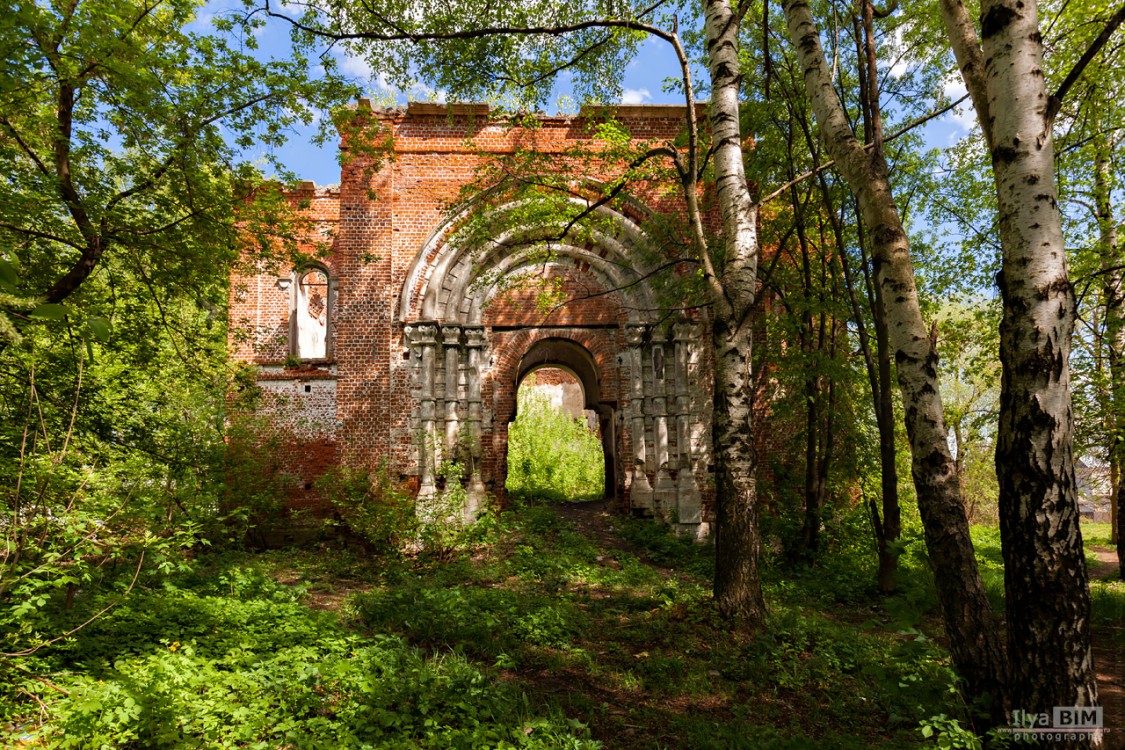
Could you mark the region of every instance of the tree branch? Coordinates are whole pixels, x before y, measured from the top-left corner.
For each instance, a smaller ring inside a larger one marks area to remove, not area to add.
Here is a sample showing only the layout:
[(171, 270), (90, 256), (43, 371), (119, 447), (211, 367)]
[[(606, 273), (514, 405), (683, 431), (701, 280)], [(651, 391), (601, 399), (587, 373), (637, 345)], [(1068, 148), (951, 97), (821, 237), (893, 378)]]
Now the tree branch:
[(1051, 95), (1046, 116), (1047, 127), (1051, 126), (1067, 94), (1080, 77), (1086, 68), (1117, 29), (1125, 20), (1125, 5), (1122, 5), (1108, 21), (1102, 30), (1071, 69), (1055, 93)]
[[(353, 40), (376, 41), (408, 41), (414, 43), (433, 41), (471, 40), (495, 36), (560, 36), (578, 31), (600, 28), (611, 28), (643, 31), (672, 43), (674, 36), (663, 29), (638, 20), (610, 18), (592, 19), (571, 24), (536, 26), (491, 26), (478, 28), (447, 31), (411, 31), (383, 16), (368, 6), (364, 6), (374, 18), (391, 29), (391, 33), (381, 32), (335, 32), (312, 26), (271, 9), (269, 0), (265, 0), (265, 9), (267, 16), (284, 20), (300, 30), (319, 37), (338, 41)], [(663, 4), (663, 0), (642, 11), (638, 16), (647, 15)]]
[(0, 221), (0, 227), (29, 236), (60, 243), (81, 251), (84, 246), (71, 240), (55, 235), (5, 222)]
[(992, 134), (992, 115), (989, 107), (986, 87), (984, 59), (976, 29), (963, 0), (938, 0), (947, 35), (951, 43), (957, 63), (967, 90), (973, 101), (985, 139), (991, 152)]
[[(941, 116), (968, 99), (970, 95), (965, 94), (955, 101), (939, 109), (919, 117), (888, 135), (883, 139), (884, 143), (895, 139), (937, 117)], [(792, 186), (805, 180), (835, 165), (835, 159), (824, 163), (784, 184), (773, 192), (759, 200), (757, 204), (762, 205), (780, 196)], [(874, 147), (874, 141), (863, 145), (863, 150), (868, 150)]]

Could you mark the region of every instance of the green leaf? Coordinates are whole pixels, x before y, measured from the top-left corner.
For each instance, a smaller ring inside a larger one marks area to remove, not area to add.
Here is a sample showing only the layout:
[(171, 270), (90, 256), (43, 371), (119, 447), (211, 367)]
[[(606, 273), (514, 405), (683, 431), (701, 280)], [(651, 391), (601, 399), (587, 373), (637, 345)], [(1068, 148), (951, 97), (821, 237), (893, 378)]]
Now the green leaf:
[(65, 319), (69, 311), (63, 304), (47, 303), (39, 306), (30, 313), (30, 317), (42, 320), (51, 320), (56, 321)]
[(104, 317), (92, 316), (87, 319), (86, 324), (95, 338), (99, 341), (105, 342), (110, 339), (112, 332), (112, 325), (110, 321)]
[(13, 291), (18, 283), (18, 276), (14, 265), (6, 259), (0, 258), (0, 284), (10, 287)]

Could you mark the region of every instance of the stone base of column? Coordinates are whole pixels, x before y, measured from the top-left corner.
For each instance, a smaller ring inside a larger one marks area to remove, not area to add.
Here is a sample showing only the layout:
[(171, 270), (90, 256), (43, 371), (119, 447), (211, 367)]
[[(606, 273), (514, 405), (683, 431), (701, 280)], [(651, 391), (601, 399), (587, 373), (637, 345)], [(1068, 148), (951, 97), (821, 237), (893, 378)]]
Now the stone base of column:
[(630, 505), (632, 509), (645, 515), (651, 515), (654, 508), (653, 490), (644, 471), (636, 467), (632, 474), (632, 481), (630, 487)]
[(677, 490), (675, 482), (666, 470), (662, 468), (657, 473), (654, 489), (654, 509), (658, 518), (666, 521), (671, 520), (673, 515), (677, 510)]
[(678, 537), (685, 538), (697, 543), (705, 543), (710, 537), (710, 523), (704, 523), (690, 524), (678, 523), (673, 525), (673, 529)]
[(466, 489), (466, 502), (464, 510), (464, 519), (466, 523), (474, 523), (477, 519), (487, 500), (487, 494), (486, 489), (481, 479), (479, 472), (474, 472), (470, 479)]
[(679, 472), (678, 493), (676, 500), (677, 519), (680, 524), (701, 524), (701, 497), (693, 472), (689, 469), (683, 469)]

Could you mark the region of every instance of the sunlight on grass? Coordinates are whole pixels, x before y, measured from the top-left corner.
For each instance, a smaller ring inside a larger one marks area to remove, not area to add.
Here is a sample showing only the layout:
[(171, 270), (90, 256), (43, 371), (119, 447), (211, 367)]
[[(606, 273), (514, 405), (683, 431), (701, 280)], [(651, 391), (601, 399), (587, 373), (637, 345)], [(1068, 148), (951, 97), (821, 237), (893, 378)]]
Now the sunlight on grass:
[(604, 490), (604, 461), (601, 440), (582, 420), (574, 419), (552, 404), (549, 397), (534, 388), (534, 373), (525, 380), (518, 392), (518, 416), (509, 428), (506, 490), (513, 496), (542, 498), (558, 502), (601, 498)]
[(1111, 537), (1111, 523), (1096, 523), (1089, 521), (1082, 521), (1081, 528), (1084, 544), (1088, 547), (1093, 545), (1112, 548)]
[(767, 631), (751, 638), (731, 631), (709, 604), (714, 548), (681, 540), (659, 524), (609, 516), (616, 542), (589, 536), (550, 506), (514, 504), (507, 512), (487, 515), (455, 554), (371, 557), (331, 548), (203, 555), (176, 575), (148, 580), (143, 591), (39, 662), (70, 695), (57, 694), (29, 679), (17, 684), (49, 706), (49, 714), (37, 719), (37, 706), (8, 694), (4, 719), (23, 736), (66, 747), (476, 748), (737, 748), (857, 750), (923, 747), (918, 725), (932, 716), (960, 714), (949, 657), (928, 632), (933, 623), (932, 598), (920, 555), (912, 554), (900, 601), (929, 615), (904, 620), (866, 585), (837, 586), (816, 570), (772, 577), (766, 588), (770, 611)]

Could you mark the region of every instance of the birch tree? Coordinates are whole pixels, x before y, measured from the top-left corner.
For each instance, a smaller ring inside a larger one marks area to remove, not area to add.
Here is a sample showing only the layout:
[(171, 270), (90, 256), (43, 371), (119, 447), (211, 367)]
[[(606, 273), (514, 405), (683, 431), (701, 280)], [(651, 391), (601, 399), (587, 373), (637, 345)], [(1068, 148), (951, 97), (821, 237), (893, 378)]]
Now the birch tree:
[[(752, 417), (752, 316), (757, 294), (759, 251), (756, 209), (746, 179), (740, 119), (739, 9), (729, 0), (706, 0), (703, 4), (703, 46), (710, 93), (709, 121), (710, 149), (703, 153), (690, 58), (681, 39), (676, 6), (597, 2), (579, 6), (562, 3), (409, 2), (390, 0), (375, 3), (344, 0), (311, 5), (300, 19), (275, 11), (266, 0), (266, 12), (292, 22), (297, 34), (317, 36), (350, 44), (393, 82), (407, 88), (420, 78), (456, 99), (504, 98), (531, 109), (541, 105), (558, 73), (572, 72), (577, 92), (602, 101), (619, 92), (623, 61), (642, 39), (652, 37), (670, 45), (679, 64), (685, 106), (686, 147), (669, 142), (648, 156), (669, 160), (679, 178), (691, 233), (691, 252), (701, 268), (710, 309), (714, 386), (713, 449), (716, 490), (716, 570), (713, 593), (719, 611), (731, 624), (753, 630), (763, 626), (766, 614), (759, 569), (760, 546), (754, 427)], [(699, 200), (704, 170), (713, 175), (713, 187), (721, 217), (721, 238), (709, 238)]]
[(783, 5), (793, 45), (804, 73), (805, 83), (826, 147), (858, 200), (869, 233), (877, 284), (881, 289), (911, 451), (912, 473), (951, 652), (972, 697), (988, 697), (992, 721), (1002, 721), (1006, 664), (996, 621), (980, 578), (946, 430), (937, 373), (937, 351), (922, 317), (907, 237), (895, 202), (883, 149), (883, 133), (877, 93), (878, 83), (872, 28), (875, 9), (869, 1), (861, 3), (867, 53), (866, 70), (870, 99), (873, 140), (870, 150), (856, 137), (836, 92), (833, 79), (809, 5), (803, 0), (785, 0)]
[(1107, 443), (1111, 473), (1111, 504), (1113, 540), (1116, 544), (1119, 578), (1125, 581), (1125, 482), (1123, 478), (1125, 474), (1125, 258), (1111, 201), (1113, 179), (1109, 168), (1111, 139), (1104, 134), (1096, 140), (1095, 185), (1096, 214), (1099, 227), (1098, 244), (1099, 272), (1102, 277), (1101, 292), (1104, 320), (1105, 348), (1110, 387), (1105, 404), (1110, 412), (1105, 420), (1109, 428)]
[(980, 10), (980, 35), (961, 0), (941, 0), (940, 6), (947, 32), (991, 155), (998, 210), (1002, 265), (998, 278), (1003, 305), (1000, 348), (1002, 371), (996, 462), (999, 481), (999, 508), (1004, 561), (1012, 708), (1036, 712), (1057, 706), (1097, 704), (1097, 687), (1091, 661), (1087, 577), (1076, 500), (1069, 362), (1076, 301), (1068, 275), (1055, 180), (1054, 120), (1071, 87), (1125, 17), (1125, 6), (1111, 17), (1054, 93), (1047, 91), (1037, 3), (1020, 0), (983, 0)]
[(1125, 144), (1120, 123), (1123, 115), (1121, 67), (1123, 44), (1119, 42), (1092, 64), (1080, 86), (1059, 111), (1065, 123), (1056, 146), (1064, 207), (1073, 208), (1064, 218), (1067, 234), (1081, 237), (1071, 244), (1080, 333), (1074, 347), (1084, 349), (1085, 359), (1075, 363), (1076, 451), (1092, 451), (1109, 469), (1111, 541), (1116, 543), (1119, 566), (1125, 571), (1125, 543), (1121, 537), (1123, 502), (1122, 476), (1125, 465), (1125, 249), (1121, 240), (1120, 212), (1115, 205), (1121, 190), (1120, 166)]

